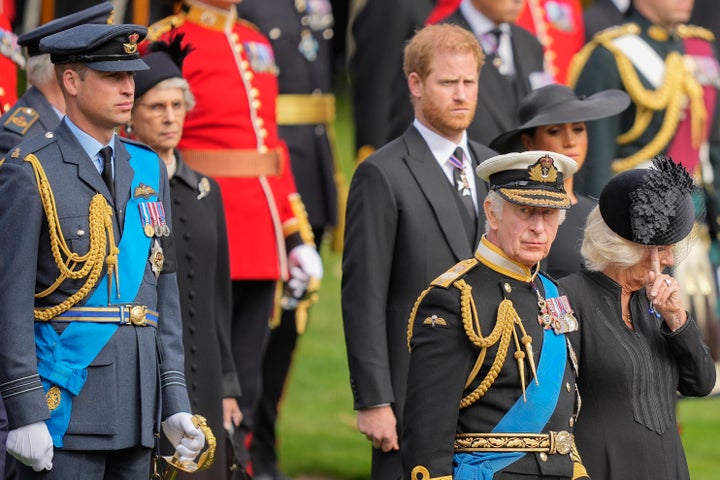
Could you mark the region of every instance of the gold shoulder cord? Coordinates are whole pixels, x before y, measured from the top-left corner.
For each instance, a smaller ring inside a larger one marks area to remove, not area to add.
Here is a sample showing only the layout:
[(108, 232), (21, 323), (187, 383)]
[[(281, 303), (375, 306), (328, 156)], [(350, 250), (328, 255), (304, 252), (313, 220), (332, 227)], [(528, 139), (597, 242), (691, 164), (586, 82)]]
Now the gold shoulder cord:
[[(34, 309), (35, 320), (47, 321), (68, 310), (85, 298), (97, 282), (105, 262), (107, 262), (109, 285), (114, 272), (117, 283), (117, 257), (119, 250), (115, 243), (112, 222), (112, 210), (102, 194), (96, 194), (92, 199), (89, 206), (90, 247), (87, 254), (79, 255), (71, 251), (62, 233), (52, 188), (36, 155), (30, 154), (23, 159), (32, 165), (35, 175), (42, 204), (47, 219), (52, 255), (61, 273), (52, 285), (42, 292), (35, 294), (35, 298), (43, 298), (57, 290), (61, 283), (67, 279), (88, 278), (81, 288), (58, 305), (51, 307)], [(106, 256), (108, 241), (110, 253)]]
[[(495, 381), (506, 359), (511, 337), (514, 341), (516, 349), (514, 357), (517, 361), (521, 379), (523, 393), (525, 397), (525, 378), (524, 361), (527, 357), (533, 374), (537, 378), (531, 343), (532, 339), (526, 332), (522, 323), (510, 300), (505, 299), (499, 304), (496, 324), (488, 337), (482, 337), (477, 309), (472, 299), (472, 287), (462, 278), (453, 283), (454, 287), (460, 290), (461, 296), (460, 300), (461, 314), (464, 329), (467, 336), (473, 344), (481, 349), (480, 353), (464, 387), (468, 388), (477, 376), (486, 356), (487, 349), (499, 343), (498, 350), (491, 367), (485, 377), (475, 389), (461, 400), (459, 408), (466, 408), (474, 403), (483, 396)], [(408, 324), (407, 341), (410, 352), (413, 333), (414, 321), (420, 304), (433, 285), (422, 292), (413, 306)], [(521, 336), (519, 338), (515, 325), (520, 329)], [(525, 349), (521, 348), (521, 342)]]
[[(531, 344), (532, 340), (525, 330), (521, 320), (509, 299), (504, 299), (499, 303), (497, 318), (493, 329), (489, 336), (482, 337), (477, 310), (472, 298), (471, 292), (472, 288), (463, 280), (459, 280), (453, 285), (461, 291), (461, 309), (463, 324), (466, 334), (472, 343), (482, 349), (473, 369), (467, 380), (465, 387), (469, 386), (476, 377), (484, 360), (489, 347), (499, 343), (498, 350), (491, 367), (485, 377), (475, 389), (461, 400), (459, 408), (465, 408), (471, 405), (481, 398), (489, 389), (496, 379), (506, 359), (511, 337), (514, 341), (516, 349), (514, 356), (518, 364), (523, 392), (525, 398), (525, 380), (524, 359), (528, 358), (533, 375), (537, 378)], [(519, 339), (515, 324), (520, 330), (521, 336)], [(520, 342), (524, 345), (525, 351), (521, 348)]]
[(665, 111), (663, 122), (656, 136), (642, 148), (626, 158), (617, 160), (612, 163), (612, 169), (615, 173), (634, 168), (662, 151), (669, 143), (676, 130), (687, 97), (690, 103), (692, 142), (693, 147), (698, 148), (705, 139), (705, 129), (707, 114), (703, 99), (703, 88), (687, 69), (682, 54), (672, 51), (666, 58), (663, 84), (656, 90), (644, 88), (633, 63), (611, 41), (621, 34), (639, 34), (639, 28), (633, 24), (623, 29), (610, 31), (596, 35), (595, 39), (583, 48), (574, 59), (569, 76), (569, 84), (574, 87), (581, 71), (595, 47), (602, 45), (610, 51), (614, 56), (623, 85), (636, 106), (636, 115), (632, 128), (617, 137), (618, 144), (623, 145), (633, 142), (645, 131), (656, 112)]

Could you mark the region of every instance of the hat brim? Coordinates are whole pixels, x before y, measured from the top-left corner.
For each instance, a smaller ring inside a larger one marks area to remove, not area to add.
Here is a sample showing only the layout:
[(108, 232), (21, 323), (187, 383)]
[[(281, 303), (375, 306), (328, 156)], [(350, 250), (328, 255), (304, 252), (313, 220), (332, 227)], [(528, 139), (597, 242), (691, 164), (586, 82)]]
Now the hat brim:
[(574, 99), (544, 108), (535, 116), (515, 129), (502, 134), (492, 140), (488, 146), (499, 153), (507, 153), (523, 149), (520, 138), (522, 133), (529, 129), (541, 126), (592, 121), (615, 115), (625, 110), (630, 105), (630, 98), (626, 93), (619, 90), (607, 90), (599, 92), (584, 99)]
[(85, 65), (93, 70), (107, 72), (119, 72), (140, 71), (147, 70), (150, 68), (142, 59), (138, 58), (137, 59), (125, 60), (116, 60), (92, 62), (85, 63)]

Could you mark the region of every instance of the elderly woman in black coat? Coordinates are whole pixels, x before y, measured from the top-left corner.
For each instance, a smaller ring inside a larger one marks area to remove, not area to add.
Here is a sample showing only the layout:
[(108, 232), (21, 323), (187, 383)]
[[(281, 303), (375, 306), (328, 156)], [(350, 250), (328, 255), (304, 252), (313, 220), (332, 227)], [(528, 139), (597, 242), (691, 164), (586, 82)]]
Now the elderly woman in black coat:
[[(130, 124), (126, 128), (126, 132), (154, 149), (166, 165), (170, 179), (173, 224), (176, 242), (177, 274), (182, 312), (186, 379), (193, 412), (205, 416), (220, 445), (224, 435), (223, 429), (239, 425), (242, 417), (236, 398), (240, 392), (229, 342), (231, 296), (226, 225), (219, 187), (215, 181), (189, 168), (183, 161), (176, 147), (181, 137), (186, 112), (194, 106), (194, 98), (181, 72), (182, 60), (189, 50), (180, 50), (181, 35), (168, 44), (161, 42), (151, 44), (143, 59), (151, 69), (138, 72), (135, 78), (135, 103)], [(186, 478), (215, 480), (227, 478), (225, 448), (218, 448), (214, 465), (210, 469), (195, 473)]]
[(627, 478), (637, 480), (689, 480), (688, 468), (676, 422), (677, 393), (688, 396), (705, 396), (712, 390), (716, 379), (715, 367), (695, 321), (683, 305), (678, 281), (667, 272), (686, 248), (695, 217), (691, 194), (693, 183), (685, 169), (666, 157), (660, 156), (653, 159), (651, 168), (626, 171), (613, 178), (602, 191), (598, 204), (588, 216), (581, 252), (586, 268), (559, 281), (566, 291), (580, 325), (579, 331), (572, 340), (579, 357), (578, 390), (583, 403), (575, 429), (576, 442), (590, 477), (596, 480)]

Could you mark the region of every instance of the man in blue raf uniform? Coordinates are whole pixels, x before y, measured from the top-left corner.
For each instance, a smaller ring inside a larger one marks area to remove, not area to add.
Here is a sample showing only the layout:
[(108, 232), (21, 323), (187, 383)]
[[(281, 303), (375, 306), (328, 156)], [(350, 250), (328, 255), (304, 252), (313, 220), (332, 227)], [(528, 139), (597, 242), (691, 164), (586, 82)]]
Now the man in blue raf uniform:
[(26, 49), (27, 60), (26, 65), (27, 78), (31, 86), (17, 102), (0, 119), (0, 156), (5, 156), (9, 150), (27, 138), (43, 134), (56, 128), (65, 112), (65, 104), (49, 55), (40, 51), (39, 44), (42, 38), (82, 24), (101, 24), (112, 23), (113, 5), (107, 1), (86, 9), (49, 22), (19, 36), (18, 44)]
[(146, 28), (136, 25), (81, 25), (40, 40), (40, 50), (50, 54), (65, 99), (67, 115), (55, 130), (22, 143), (0, 162), (0, 193), (5, 203), (0, 211), (1, 275), (0, 290), (10, 293), (0, 303), (0, 330), (14, 333), (0, 337), (0, 389), (9, 416), (8, 452), (21, 462), (18, 473), (19, 479), (136, 479), (149, 477), (152, 447), (161, 422), (180, 462), (190, 462), (204, 446), (204, 435), (192, 420), (183, 370), (182, 329), (172, 247), (168, 175), (157, 155), (146, 147), (115, 136), (114, 128), (129, 121), (134, 98), (134, 71), (148, 68), (137, 53), (137, 44), (146, 34)]
[(488, 225), (473, 258), (463, 260), (432, 281), (414, 305), (408, 329), (408, 345), (411, 349), (402, 434), (402, 454), (405, 479), (470, 479), (543, 478), (566, 479), (587, 477), (571, 435), (579, 404), (574, 386), (577, 373), (576, 357), (564, 335), (579, 328), (566, 297), (559, 292), (556, 284), (539, 270), (540, 262), (547, 254), (571, 203), (562, 182), (577, 169), (575, 162), (565, 155), (543, 151), (504, 154), (486, 160), (477, 167), (477, 174), (491, 186), (483, 205)]

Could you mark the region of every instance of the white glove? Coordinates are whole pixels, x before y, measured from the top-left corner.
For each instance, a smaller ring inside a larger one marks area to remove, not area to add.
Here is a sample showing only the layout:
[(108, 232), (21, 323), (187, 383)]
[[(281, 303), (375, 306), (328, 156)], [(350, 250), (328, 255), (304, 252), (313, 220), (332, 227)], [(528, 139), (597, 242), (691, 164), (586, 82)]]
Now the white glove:
[(34, 471), (39, 472), (43, 470), (51, 470), (54, 451), (52, 439), (47, 426), (44, 421), (40, 421), (17, 428), (9, 431), (6, 444), (7, 452), (24, 464), (33, 468)]
[(184, 412), (180, 412), (172, 415), (165, 420), (162, 424), (163, 431), (170, 442), (175, 448), (180, 460), (183, 461), (192, 461), (200, 452), (205, 444), (205, 437), (201, 430), (193, 423), (191, 414)]
[(293, 248), (288, 255), (289, 272), (291, 277), (288, 284), (293, 293), (293, 297), (300, 298), (304, 294), (311, 277), (320, 280), (323, 276), (323, 267), (321, 258), (318, 252), (313, 246), (306, 244), (302, 244)]

